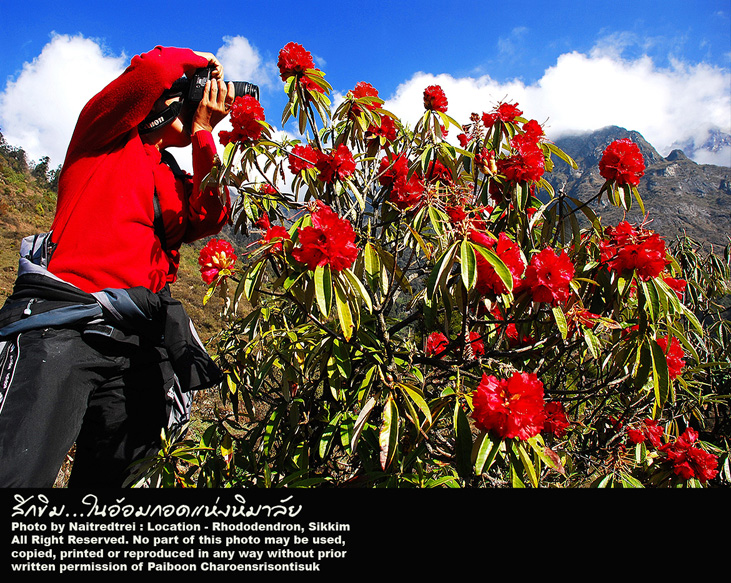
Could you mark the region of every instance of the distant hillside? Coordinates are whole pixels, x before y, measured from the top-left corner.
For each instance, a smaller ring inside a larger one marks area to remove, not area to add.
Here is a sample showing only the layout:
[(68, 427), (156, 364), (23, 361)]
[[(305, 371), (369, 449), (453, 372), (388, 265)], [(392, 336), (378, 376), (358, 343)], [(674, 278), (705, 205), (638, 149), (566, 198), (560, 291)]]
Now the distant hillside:
[[(731, 168), (718, 166), (697, 164), (679, 150), (674, 150), (665, 159), (637, 132), (614, 126), (593, 132), (559, 139), (554, 143), (575, 159), (579, 167), (576, 171), (559, 159), (550, 178), (553, 188), (563, 188), (566, 193), (581, 200), (590, 200), (599, 190), (605, 180), (600, 176), (598, 165), (604, 150), (608, 144), (617, 139), (628, 138), (633, 140), (642, 151), (647, 168), (638, 188), (653, 229), (669, 239), (684, 232), (701, 242), (725, 247), (731, 234)], [(604, 198), (602, 206), (594, 205), (607, 226), (623, 220), (623, 210), (610, 206)], [(639, 222), (643, 218), (636, 203), (626, 218), (632, 222)]]

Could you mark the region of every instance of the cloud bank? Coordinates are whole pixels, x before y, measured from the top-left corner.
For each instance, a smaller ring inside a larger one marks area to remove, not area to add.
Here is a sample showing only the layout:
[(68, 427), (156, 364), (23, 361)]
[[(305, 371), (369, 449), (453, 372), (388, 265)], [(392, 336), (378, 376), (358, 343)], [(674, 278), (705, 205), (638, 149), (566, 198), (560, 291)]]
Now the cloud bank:
[[(627, 61), (609, 47), (603, 45), (586, 54), (573, 52), (561, 55), (554, 66), (550, 67), (536, 83), (528, 84), (515, 80), (501, 83), (487, 76), (456, 78), (448, 75), (416, 74), (398, 87), (393, 97), (387, 100), (387, 108), (413, 124), (423, 110), (423, 89), (432, 83), (441, 85), (449, 100), (449, 114), (457, 120), (468, 120), (470, 114), (488, 111), (501, 101), (518, 102), (525, 115), (544, 123), (549, 138), (556, 139), (564, 135), (581, 133), (615, 125), (638, 131), (664, 156), (679, 144), (692, 144), (699, 147), (706, 142), (712, 129), (731, 135), (731, 74), (726, 70), (704, 64), (689, 65), (676, 60), (671, 62), (671, 68), (659, 69), (648, 56)], [(698, 162), (731, 166), (731, 146), (712, 154), (707, 151), (697, 153)]]
[[(576, 52), (564, 53), (536, 82), (528, 84), (518, 79), (499, 82), (489, 76), (459, 77), (418, 72), (400, 84), (392, 97), (383, 96), (387, 108), (413, 124), (423, 111), (423, 89), (430, 84), (440, 84), (448, 95), (450, 116), (466, 123), (471, 113), (487, 111), (503, 100), (519, 103), (526, 115), (544, 123), (549, 138), (556, 139), (564, 135), (590, 131), (610, 125), (618, 125), (639, 132), (665, 156), (679, 144), (693, 144), (699, 148), (707, 139), (712, 128), (731, 135), (731, 73), (727, 70), (705, 64), (689, 64), (673, 59), (667, 68), (659, 68), (650, 57), (622, 58), (622, 41), (605, 39), (587, 54)], [(124, 70), (132, 56), (110, 54), (98, 41), (80, 36), (53, 35), (38, 57), (25, 65), (16, 79), (8, 83), (0, 97), (0, 128), (8, 143), (24, 148), (32, 161), (49, 155), (52, 167), (61, 164), (78, 114), (88, 99)], [(217, 53), (230, 80), (251, 80), (263, 89), (281, 90), (275, 62), (264, 60), (259, 51), (244, 36), (224, 37)], [(731, 166), (731, 146), (713, 153), (703, 150), (693, 154), (697, 162)], [(180, 155), (181, 165), (185, 166), (186, 155)], [(224, 121), (219, 129), (228, 129)]]

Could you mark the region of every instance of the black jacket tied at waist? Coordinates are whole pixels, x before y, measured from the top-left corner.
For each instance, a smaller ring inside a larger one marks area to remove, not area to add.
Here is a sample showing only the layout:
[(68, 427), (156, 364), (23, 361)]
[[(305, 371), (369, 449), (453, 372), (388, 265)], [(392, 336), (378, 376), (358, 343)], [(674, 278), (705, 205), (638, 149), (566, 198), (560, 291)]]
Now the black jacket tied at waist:
[(37, 251), (45, 243), (36, 236), (23, 239), (19, 271), (12, 294), (0, 311), (0, 341), (28, 330), (49, 327), (82, 327), (86, 333), (106, 336), (110, 341), (127, 342), (137, 334), (166, 350), (182, 391), (203, 390), (222, 381), (223, 374), (204, 348), (182, 304), (171, 296), (167, 287), (157, 294), (144, 287), (121, 289), (107, 289), (90, 294), (60, 279), (47, 271)]

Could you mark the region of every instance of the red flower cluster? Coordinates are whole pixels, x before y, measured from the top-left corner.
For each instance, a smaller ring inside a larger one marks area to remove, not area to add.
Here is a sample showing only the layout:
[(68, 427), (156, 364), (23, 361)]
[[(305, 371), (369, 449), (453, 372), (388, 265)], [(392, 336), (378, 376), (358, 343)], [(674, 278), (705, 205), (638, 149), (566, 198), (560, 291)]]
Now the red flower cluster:
[(683, 434), (674, 441), (661, 446), (657, 449), (664, 453), (672, 464), (674, 473), (684, 479), (696, 478), (703, 483), (715, 477), (718, 473), (718, 460), (716, 456), (694, 446), (699, 434), (693, 428), (687, 428)]
[(356, 169), (355, 161), (351, 152), (345, 144), (341, 144), (329, 154), (323, 152), (317, 151), (317, 160), (315, 164), (320, 173), (319, 178), (324, 182), (330, 183), (350, 176)]
[(620, 274), (633, 270), (641, 280), (645, 281), (659, 276), (670, 262), (666, 257), (666, 248), (664, 242), (657, 233), (643, 229), (636, 229), (626, 221), (622, 221), (616, 228), (607, 227), (606, 232), (609, 237), (609, 241), (602, 241), (600, 245), (602, 262), (606, 262), (610, 269)]
[(448, 107), (448, 101), (442, 88), (438, 85), (431, 85), (424, 90), (423, 99), (425, 109), (435, 111), (446, 112)]
[(546, 416), (543, 397), (544, 389), (542, 383), (535, 374), (516, 372), (511, 378), (498, 380), (495, 376), (484, 374), (481, 381), (473, 395), (473, 418), (477, 427), (482, 430), (493, 432), (501, 438), (517, 438), (525, 441), (536, 435), (543, 429)]
[(483, 113), (482, 120), (483, 124), (488, 128), (492, 127), (496, 121), (509, 122), (513, 122), (515, 118), (521, 116), (523, 112), (518, 107), (518, 103), (513, 104), (501, 103), (490, 113)]
[(477, 332), (471, 331), (469, 334), (469, 343), (472, 350), (473, 356), (477, 357), (485, 354), (485, 349), (481, 334)]
[[(477, 231), (472, 231), (469, 236), (472, 241), (493, 250), (508, 268), (513, 276), (513, 287), (517, 287), (525, 268), (525, 264), (519, 246), (504, 233), (500, 233), (497, 240)], [(476, 290), (480, 295), (497, 294), (506, 294), (508, 290), (502, 280), (498, 275), (492, 265), (478, 250), (476, 256), (477, 277)]]
[(313, 270), (318, 266), (329, 265), (331, 270), (336, 272), (351, 267), (357, 257), (358, 249), (355, 245), (355, 233), (349, 221), (341, 218), (322, 202), (317, 200), (317, 208), (311, 213), (312, 225), (298, 229), (300, 246), (293, 250), (292, 255), (295, 260), (305, 264), (309, 270)]
[(684, 279), (673, 278), (663, 274), (663, 280), (676, 294), (681, 300), (682, 298), (687, 286), (687, 281)]
[(650, 419), (645, 419), (639, 428), (633, 428), (631, 427), (627, 429), (628, 437), (631, 442), (635, 444), (643, 443), (648, 440), (655, 448), (661, 447), (664, 434), (664, 429), (659, 425), (658, 421)]
[(621, 139), (613, 142), (606, 148), (599, 163), (600, 174), (607, 180), (614, 181), (619, 185), (630, 185), (635, 186), (639, 185), (640, 179), (644, 174), (645, 166), (644, 160), (641, 152), (636, 144), (628, 139)]
[(389, 196), (389, 201), (402, 211), (415, 206), (421, 202), (424, 192), (424, 184), (420, 177), (414, 172), (409, 178), (409, 167), (408, 160), (403, 154), (399, 154), (394, 157), (390, 155), (383, 158), (379, 166), (379, 182), (382, 186), (390, 187)]
[(308, 69), (314, 68), (314, 61), (311, 53), (305, 50), (302, 45), (292, 42), (285, 45), (279, 52), (277, 65), (279, 67), (281, 79), (285, 81), (290, 77), (296, 75), (300, 76)]
[[(350, 92), (354, 98), (359, 99), (365, 97), (376, 98), (380, 97), (378, 91), (370, 84), (366, 82), (358, 82), (354, 88)], [(364, 105), (365, 108), (372, 111), (382, 107), (381, 103), (377, 101), (372, 101)], [(360, 105), (354, 105), (352, 111), (355, 114), (359, 113), (360, 109)]]
[(570, 293), (570, 283), (576, 271), (567, 254), (562, 251), (558, 254), (551, 248), (546, 248), (533, 256), (526, 270), (525, 278), (521, 283), (521, 289), (526, 288), (530, 290), (534, 301), (549, 303), (555, 306), (568, 300)]
[(232, 245), (227, 241), (220, 239), (212, 239), (201, 249), (198, 260), (202, 279), (206, 284), (210, 284), (220, 276), (224, 277), (230, 275), (233, 267), (237, 258)]
[(427, 356), (438, 356), (448, 347), (449, 342), (446, 336), (440, 332), (433, 332), (426, 338), (426, 343), (425, 352)]
[(668, 342), (669, 336), (657, 338), (656, 343), (662, 348), (666, 355), (666, 359), (670, 378), (675, 379), (680, 375), (685, 364), (685, 355), (680, 343), (676, 337), (672, 337), (668, 347)]
[(376, 123), (371, 123), (367, 130), (367, 139), (370, 140), (377, 139), (384, 136), (387, 141), (392, 142), (396, 139), (398, 130), (395, 122), (390, 116), (384, 115), (380, 117), (380, 124)]
[(552, 434), (559, 438), (563, 437), (567, 428), (570, 426), (563, 404), (559, 402), (550, 402), (545, 405), (544, 411), (546, 416), (543, 428), (543, 432)]
[(260, 104), (253, 96), (245, 95), (246, 96), (236, 97), (230, 112), (230, 118), (233, 128), (232, 132), (224, 131), (219, 132), (219, 136), (220, 142), (224, 145), (234, 142), (254, 141), (260, 138), (263, 128), (259, 121), (263, 121), (265, 117), (264, 111)]
[(474, 157), (475, 167), (483, 174), (492, 176), (497, 173), (497, 166), (494, 151), (483, 148), (478, 152), (476, 152)]
[(498, 171), (505, 176), (508, 181), (516, 183), (521, 182), (531, 182), (539, 180), (545, 172), (545, 156), (539, 144), (544, 132), (538, 123), (533, 120), (524, 124), (524, 133), (516, 135), (511, 141), (511, 146), (515, 152), (512, 156), (498, 160)]
[(434, 160), (429, 164), (425, 179), (429, 184), (433, 184), (440, 181), (443, 185), (447, 184), (451, 184), (454, 182), (451, 171), (439, 160)]
[(295, 175), (303, 170), (314, 167), (314, 166), (318, 159), (317, 153), (310, 145), (295, 145), (288, 157), (290, 171)]
[(281, 252), (283, 248), (282, 240), (291, 240), (291, 238), (286, 228), (280, 225), (271, 225), (268, 215), (264, 214), (256, 223), (257, 226), (265, 230), (263, 237), (258, 241), (262, 245), (266, 245), (274, 241), (275, 241), (268, 250), (267, 252), (275, 254)]

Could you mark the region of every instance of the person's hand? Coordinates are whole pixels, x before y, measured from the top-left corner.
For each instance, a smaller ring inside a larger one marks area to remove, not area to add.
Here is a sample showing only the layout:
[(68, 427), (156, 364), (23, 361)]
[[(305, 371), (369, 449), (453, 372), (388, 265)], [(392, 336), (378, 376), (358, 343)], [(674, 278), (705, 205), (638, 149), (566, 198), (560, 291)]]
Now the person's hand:
[(202, 99), (197, 108), (192, 121), (191, 132), (193, 135), (196, 131), (203, 130), (211, 132), (216, 125), (227, 116), (235, 98), (235, 89), (232, 82), (225, 84), (222, 78), (207, 80), (204, 90)]
[(192, 51), (197, 55), (207, 59), (208, 62), (207, 66), (212, 67), (211, 74), (212, 79), (223, 79), (223, 68), (221, 64), (216, 57), (212, 53), (204, 52)]

